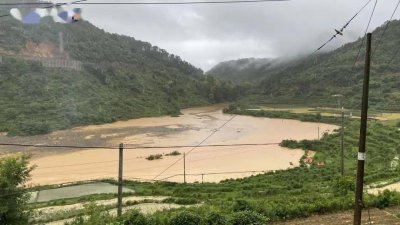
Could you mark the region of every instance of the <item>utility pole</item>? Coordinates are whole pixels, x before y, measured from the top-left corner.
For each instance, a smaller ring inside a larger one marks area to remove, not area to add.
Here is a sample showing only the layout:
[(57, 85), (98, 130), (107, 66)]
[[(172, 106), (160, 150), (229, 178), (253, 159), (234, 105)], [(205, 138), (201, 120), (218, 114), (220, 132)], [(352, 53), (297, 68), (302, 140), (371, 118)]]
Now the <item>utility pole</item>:
[(118, 178), (118, 197), (117, 210), (117, 214), (119, 218), (122, 214), (122, 198), (123, 176), (123, 152), (124, 146), (122, 142), (119, 146), (119, 159)]
[(364, 173), (365, 154), (366, 146), (367, 123), (368, 109), (369, 84), (370, 71), (371, 57), (371, 44), (372, 34), (368, 32), (367, 37), (367, 45), (365, 61), (364, 77), (363, 88), (362, 105), (361, 118), (360, 130), (359, 147), (358, 159), (357, 174), (356, 188), (355, 199), (354, 224), (355, 225), (361, 225), (361, 218), (363, 205), (363, 201), (362, 199), (363, 195)]
[(186, 155), (185, 151), (183, 156), (184, 166), (184, 184), (186, 184)]
[(344, 109), (342, 106), (341, 121), (341, 175), (344, 176)]
[(60, 54), (64, 53), (64, 46), (63, 33), (61, 32), (59, 32), (59, 52)]

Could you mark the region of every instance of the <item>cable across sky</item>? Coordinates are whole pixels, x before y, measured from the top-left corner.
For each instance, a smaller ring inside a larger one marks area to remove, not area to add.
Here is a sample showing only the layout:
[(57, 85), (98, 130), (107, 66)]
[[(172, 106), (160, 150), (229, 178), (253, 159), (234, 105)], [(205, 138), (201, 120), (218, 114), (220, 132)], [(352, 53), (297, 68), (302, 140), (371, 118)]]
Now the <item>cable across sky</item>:
[[(55, 5), (59, 4), (84, 5), (188, 5), (211, 4), (235, 4), (252, 3), (275, 2), (282, 2), (291, 1), (289, 0), (233, 0), (227, 1), (193, 1), (171, 2), (133, 2), (129, 1), (121, 2), (88, 2), (86, 1), (82, 2), (60, 3), (55, 4)], [(49, 7), (53, 7), (53, 3), (49, 2), (50, 3), (42, 2), (41, 3), (37, 2), (23, 3), (10, 2), (8, 3), (0, 3), (0, 6), (22, 6), (31, 5), (29, 6), (41, 5), (41, 6), (45, 5)]]
[(338, 36), (336, 35), (343, 35), (343, 32), (348, 26), (359, 14), (360, 13), (369, 5), (372, 0), (368, 0), (368, 2), (362, 6), (360, 10), (355, 13), (346, 23), (340, 30), (335, 30), (336, 32), (333, 36), (324, 43), (313, 52), (312, 54), (322, 49), (323, 48), (334, 39)]

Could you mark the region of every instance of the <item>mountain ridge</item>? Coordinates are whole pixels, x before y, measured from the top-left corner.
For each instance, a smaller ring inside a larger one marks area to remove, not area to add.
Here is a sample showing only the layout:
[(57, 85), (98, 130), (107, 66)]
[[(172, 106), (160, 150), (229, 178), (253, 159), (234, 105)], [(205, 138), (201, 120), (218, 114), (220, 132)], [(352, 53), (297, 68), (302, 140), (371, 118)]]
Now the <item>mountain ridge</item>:
[[(74, 24), (56, 24), (49, 18), (44, 19), (40, 25), (24, 25), (10, 17), (3, 17), (0, 26), (0, 47), (3, 51), (0, 71), (0, 132), (5, 132), (9, 135), (35, 135), (82, 125), (107, 123), (141, 117), (167, 115), (178, 115), (181, 108), (233, 100), (239, 92), (232, 83), (205, 76), (201, 70), (160, 48), (127, 36), (108, 33), (85, 21)], [(77, 71), (67, 67), (49, 67), (42, 61), (57, 58), (78, 61), (82, 64)], [(63, 36), (64, 47), (60, 48), (60, 32)], [(63, 54), (53, 54), (57, 49), (63, 49)], [(44, 46), (48, 46), (40, 54), (37, 50)], [(31, 51), (26, 51), (27, 45), (31, 46)]]
[[(309, 56), (288, 61), (278, 66), (249, 75), (238, 70), (234, 71), (237, 76), (243, 76), (239, 79), (249, 81), (255, 83), (258, 89), (258, 95), (254, 98), (255, 102), (272, 103), (284, 103), (289, 104), (302, 101), (306, 104), (325, 106), (334, 105), (336, 100), (331, 96), (337, 94), (343, 94), (345, 107), (352, 108), (358, 108), (360, 105), (365, 50), (364, 46), (356, 63), (356, 57), (363, 38), (361, 38), (354, 42), (348, 43), (339, 48), (329, 52), (319, 53)], [(400, 49), (400, 41), (398, 37), (400, 34), (400, 20), (395, 20), (390, 22), (383, 39), (379, 40), (387, 24), (384, 24), (373, 31), (373, 54), (371, 72), (371, 78), (370, 99), (371, 107), (384, 110), (400, 110), (400, 80), (397, 79), (400, 72), (400, 55), (396, 57), (396, 49)], [(380, 42), (379, 48), (376, 50), (377, 42)], [(220, 76), (215, 76), (226, 79), (226, 75)]]

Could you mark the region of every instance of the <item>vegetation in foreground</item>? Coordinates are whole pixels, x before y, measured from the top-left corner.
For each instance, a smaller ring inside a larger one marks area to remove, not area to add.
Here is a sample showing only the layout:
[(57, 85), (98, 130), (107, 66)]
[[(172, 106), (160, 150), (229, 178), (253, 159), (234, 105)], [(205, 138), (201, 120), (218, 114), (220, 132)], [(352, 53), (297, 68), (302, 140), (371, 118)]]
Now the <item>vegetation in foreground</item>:
[[(98, 210), (98, 206), (92, 205), (79, 217), (71, 224), (143, 224), (147, 225), (164, 224), (196, 224), (200, 225), (213, 224), (267, 224), (274, 221), (284, 220), (351, 209), (354, 204), (354, 188), (359, 126), (358, 121), (346, 121), (345, 128), (345, 176), (340, 177), (340, 137), (339, 133), (326, 134), (319, 140), (305, 140), (301, 141), (287, 140), (283, 141), (281, 145), (290, 148), (300, 148), (317, 152), (313, 163), (307, 164), (303, 160), (300, 167), (282, 171), (271, 172), (243, 179), (229, 179), (217, 184), (211, 183), (178, 184), (174, 183), (151, 183), (126, 181), (125, 185), (136, 190), (136, 195), (150, 196), (159, 195), (182, 199), (186, 202), (199, 202), (203, 204), (186, 209), (177, 209), (159, 212), (151, 215), (143, 215), (134, 211), (125, 213), (123, 217), (117, 218), (106, 211)], [(400, 134), (399, 127), (386, 125), (378, 121), (369, 121), (367, 149), (368, 159), (366, 163), (366, 173), (365, 180), (368, 187), (378, 186), (383, 181), (388, 183), (399, 181), (400, 165), (392, 163), (400, 153)], [(365, 207), (372, 207), (383, 208), (394, 205), (400, 205), (400, 193), (386, 191), (376, 196), (365, 193)], [(318, 163), (323, 162), (322, 166)]]
[(34, 169), (28, 165), (28, 159), (30, 158), (25, 155), (19, 155), (7, 156), (3, 158), (0, 158), (0, 225), (24, 225), (28, 224), (30, 214), (29, 210), (27, 203), (30, 197), (26, 190), (24, 185), (30, 178), (30, 172)]

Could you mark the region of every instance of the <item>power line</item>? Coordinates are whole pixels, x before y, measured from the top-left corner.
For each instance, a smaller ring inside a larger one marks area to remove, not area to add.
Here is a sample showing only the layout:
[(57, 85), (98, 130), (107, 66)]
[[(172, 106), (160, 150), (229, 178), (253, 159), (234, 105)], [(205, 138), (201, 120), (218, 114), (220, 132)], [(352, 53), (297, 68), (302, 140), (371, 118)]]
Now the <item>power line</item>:
[(356, 58), (354, 62), (353, 66), (355, 66), (359, 58), (361, 51), (362, 48), (364, 44), (367, 32), (368, 32), (370, 24), (372, 20), (376, 7), (378, 0), (375, 0), (375, 2), (372, 12), (370, 16), (369, 21), (366, 28), (362, 41), (360, 44)]
[(50, 145), (32, 144), (27, 144), (9, 143), (0, 143), (0, 146), (7, 146), (20, 147), (24, 147), (43, 148), (60, 148), (79, 149), (105, 149), (114, 150), (118, 149), (118, 147), (100, 146), (83, 146), (65, 145)]
[[(230, 174), (251, 173), (262, 173), (269, 172), (266, 170), (262, 170), (256, 171), (246, 171), (216, 172), (201, 173), (193, 174), (187, 174), (185, 175), (191, 176), (212, 175)], [(178, 176), (183, 176), (183, 174), (171, 174), (169, 177), (158, 180), (141, 178), (133, 177), (126, 177), (124, 178), (135, 180), (151, 182), (158, 181), (164, 181), (167, 179)], [(16, 195), (27, 193), (35, 191), (44, 191), (42, 190), (32, 190), (21, 189), (14, 191), (14, 193), (4, 194), (0, 195), (0, 198), (3, 197), (11, 196)], [(65, 183), (63, 184), (59, 184), (57, 188), (53, 188), (53, 189), (64, 188), (63, 185), (68, 184), (74, 184), (70, 186), (84, 185), (87, 186), (93, 185), (91, 186), (97, 186), (97, 184), (85, 183), (80, 184), (78, 183)], [(102, 180), (100, 179), (96, 179), (98, 180), (89, 180), (93, 182), (100, 181)], [(154, 174), (152, 175), (145, 175), (148, 176), (154, 176)], [(85, 181), (80, 181), (83, 182)]]
[[(148, 149), (163, 149), (186, 148), (195, 148), (218, 147), (231, 147), (260, 146), (275, 145), (279, 145), (280, 143), (242, 143), (237, 144), (223, 144), (197, 145), (186, 145), (156, 146), (145, 146), (129, 147), (125, 147), (123, 148), (127, 150)], [(117, 147), (105, 146), (86, 146), (64, 145), (51, 145), (33, 144), (29, 144), (9, 143), (0, 143), (0, 146), (24, 147), (43, 148), (58, 148), (81, 149), (100, 149), (115, 150), (119, 148)]]
[[(185, 5), (208, 4), (235, 4), (252, 3), (275, 2), (282, 2), (291, 1), (289, 0), (232, 0), (230, 1), (199, 1), (177, 2), (81, 2), (63, 3), (60, 4), (64, 5), (68, 4), (75, 5)], [(54, 4), (49, 2), (50, 3), (29, 2), (31, 3), (0, 3), (0, 6), (9, 6), (32, 5), (50, 5), (47, 7), (54, 7)]]
[[(187, 155), (189, 154), (198, 147), (200, 146), (206, 141), (210, 138), (217, 132), (225, 126), (230, 122), (237, 116), (235, 115), (233, 116), (221, 126), (217, 129), (216, 129), (209, 135), (204, 139), (196, 146), (194, 147), (186, 153)], [(156, 179), (173, 166), (177, 163), (183, 159), (183, 157), (180, 158), (165, 169), (152, 179)]]
[(291, 1), (289, 0), (234, 0), (232, 1), (202, 1), (182, 2), (108, 2), (104, 3), (100, 2), (80, 3), (75, 3), (78, 5), (183, 5), (214, 4), (232, 4), (253, 3), (274, 2), (280, 2)]
[(379, 39), (377, 44), (376, 45), (375, 49), (372, 53), (372, 55), (376, 52), (382, 42), (384, 36), (390, 24), (391, 23), (394, 16), (400, 4), (400, 0), (397, 3), (395, 8), (391, 16), (386, 24), (384, 29)]
[(341, 34), (342, 35), (344, 30), (345, 30), (350, 23), (357, 17), (359, 13), (361, 13), (372, 0), (369, 0), (360, 10), (356, 12), (356, 14), (351, 17), (351, 19), (347, 21), (345, 25), (339, 30), (336, 31), (336, 34), (335, 34), (329, 39), (318, 48), (311, 54), (313, 54), (318, 51), (322, 49), (324, 47), (330, 42), (337, 37), (337, 35)]
[[(101, 161), (86, 163), (69, 164), (56, 166), (40, 167), (39, 167), (34, 170), (50, 169), (59, 168), (70, 167), (81, 166), (90, 165), (101, 164), (114, 163), (120, 161), (118, 160), (109, 160), (107, 161)], [(213, 147), (232, 147), (253, 146), (262, 146), (279, 145), (280, 143), (261, 143), (257, 144), (234, 144), (228, 145), (230, 144), (222, 145), (205, 145), (199, 146), (196, 148)], [(168, 148), (178, 148), (197, 147), (195, 146), (156, 146), (152, 147), (146, 147), (149, 148), (153, 149)], [(157, 168), (163, 167), (168, 165), (161, 165), (163, 166), (150, 167), (142, 168), (129, 171), (129, 172), (146, 169)], [(137, 159), (137, 157), (133, 158), (124, 159), (124, 161), (129, 161)], [(105, 147), (94, 147), (96, 148), (103, 149), (107, 147)], [(133, 149), (140, 149), (143, 147), (139, 147), (137, 148), (130, 148)], [(255, 151), (251, 149), (244, 152), (253, 151)], [(84, 148), (81, 146), (82, 147), (74, 146), (78, 148)], [(202, 160), (194, 160), (196, 161), (200, 161), (205, 159), (200, 159)], [(204, 151), (200, 152), (197, 153), (203, 153), (204, 153)], [(37, 147), (39, 147), (36, 145), (31, 145)], [(236, 152), (232, 154), (237, 154), (237, 152)], [(216, 150), (212, 150), (210, 151), (214, 151)], [(192, 154), (196, 154), (196, 153), (192, 153)], [(254, 149), (257, 150), (259, 149)], [(241, 153), (243, 152), (238, 152)], [(230, 155), (233, 153), (229, 154)]]
[(398, 47), (394, 54), (389, 61), (388, 64), (391, 64), (400, 51), (400, 47)]
[(127, 148), (123, 148), (126, 149), (161, 149), (180, 148), (190, 148), (194, 147), (198, 148), (213, 147), (232, 147), (251, 146), (257, 146), (274, 145), (278, 145), (281, 143), (247, 143), (239, 144), (241, 143), (237, 144), (219, 144), (201, 145), (190, 145), (172, 146), (142, 146)]
[[(250, 173), (257, 173), (268, 172), (265, 170), (261, 170), (263, 171), (245, 171), (227, 172), (212, 172), (206, 173), (190, 174), (186, 174), (188, 176), (193, 176), (210, 175), (214, 175), (229, 174), (233, 174)], [(156, 181), (164, 181), (171, 178), (179, 176), (183, 176), (184, 174), (176, 174)]]

